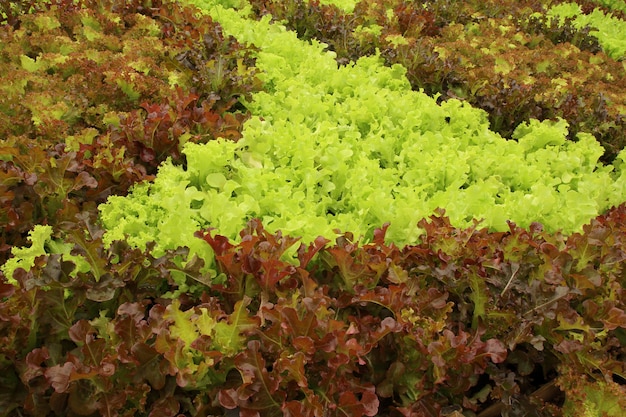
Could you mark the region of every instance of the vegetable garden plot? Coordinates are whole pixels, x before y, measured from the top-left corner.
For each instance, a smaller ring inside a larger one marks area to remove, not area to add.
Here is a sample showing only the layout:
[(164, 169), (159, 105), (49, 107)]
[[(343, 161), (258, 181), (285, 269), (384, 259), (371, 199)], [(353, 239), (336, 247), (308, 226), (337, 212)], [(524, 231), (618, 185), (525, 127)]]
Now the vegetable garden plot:
[[(72, 120), (57, 112), (62, 106), (33, 113), (3, 113), (21, 123), (2, 149), (6, 207), (21, 209), (8, 214), (13, 235), (2, 235), (12, 256), (0, 269), (0, 415), (187, 416), (229, 415), (258, 416), (434, 416), (455, 415), (620, 416), (624, 407), (626, 321), (623, 274), (625, 225), (623, 152), (607, 164), (599, 162), (604, 150), (591, 134), (574, 129), (564, 118), (516, 124), (511, 141), (490, 129), (489, 115), (462, 100), (434, 97), (413, 89), (409, 71), (376, 54), (338, 65), (338, 55), (316, 40), (303, 40), (269, 17), (255, 16), (247, 1), (197, 2), (198, 10), (173, 2), (128, 2), (122, 10), (113, 2), (67, 2), (11, 18), (13, 30), (56, 31), (56, 20), (90, 47), (83, 51), (61, 32), (55, 34), (62, 55), (76, 46), (80, 68), (104, 53), (119, 59), (114, 31), (142, 30), (160, 47), (132, 55), (127, 77), (101, 92), (125, 98), (120, 108), (99, 114), (109, 103), (90, 91), (96, 110)], [(32, 54), (2, 63), (39, 81), (59, 73), (57, 57)], [(46, 176), (31, 161), (45, 161), (53, 175), (46, 184), (61, 184), (63, 193), (34, 186), (29, 178)], [(8, 86), (13, 110), (24, 93), (31, 105), (41, 85)], [(60, 207), (20, 197), (16, 185), (58, 202)], [(73, 134), (57, 145), (53, 126), (34, 123), (44, 117)], [(151, 84), (160, 88), (148, 103), (138, 100)], [(413, 9), (389, 9), (386, 18), (411, 15)], [(341, 3), (346, 15), (368, 5)], [(141, 54), (157, 54), (159, 66)], [(402, 47), (403, 35), (388, 38)], [(32, 204), (49, 212), (28, 211)], [(312, 1), (313, 10), (329, 10)], [(77, 158), (83, 165), (64, 164)]]

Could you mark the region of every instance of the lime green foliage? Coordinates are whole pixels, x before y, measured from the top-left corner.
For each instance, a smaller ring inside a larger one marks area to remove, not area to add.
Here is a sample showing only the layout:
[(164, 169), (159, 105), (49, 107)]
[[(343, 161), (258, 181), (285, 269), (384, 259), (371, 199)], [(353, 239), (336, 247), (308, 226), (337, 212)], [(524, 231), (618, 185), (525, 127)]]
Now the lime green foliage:
[[(193, 4), (204, 10), (209, 10), (215, 7), (220, 7), (232, 9), (241, 9), (245, 10), (249, 5), (246, 0), (185, 0), (184, 3)], [(328, 5), (333, 5), (346, 12), (352, 12), (359, 1), (357, 0), (320, 0), (318, 3)]]
[(245, 0), (185, 0), (180, 3), (183, 3), (197, 6), (200, 9), (204, 10), (208, 10), (216, 7), (220, 7), (231, 9), (239, 9), (243, 14), (243, 10), (247, 10), (249, 3)]
[(578, 30), (569, 19), (563, 24), (531, 10), (542, 10), (545, 5), (540, 2), (492, 1), (484, 2), (472, 1), (451, 3), (447, 0), (437, 0), (426, 2), (408, 2), (401, 0), (371, 0), (359, 3), (352, 13), (345, 13), (334, 7), (294, 0), (248, 0), (257, 16), (269, 15), (305, 40), (315, 39), (328, 45), (328, 49), (337, 54), (336, 61), (342, 65), (379, 51), (388, 66), (399, 64), (407, 68), (406, 76), (414, 90), (426, 92), (430, 96), (440, 95), (442, 100), (458, 98), (487, 111), (491, 129), (509, 140), (519, 124), (534, 118), (541, 120), (563, 118), (570, 124), (568, 139), (575, 140), (578, 132), (592, 133), (604, 148), (602, 163), (612, 163), (626, 142), (626, 125), (624, 99), (626, 66), (603, 53), (598, 40), (589, 34), (594, 29), (587, 27)]
[[(198, 203), (202, 203), (210, 197), (193, 187), (188, 187), (190, 180), (189, 173), (167, 162), (160, 167), (158, 178), (151, 186), (145, 182), (134, 187), (131, 200), (120, 196), (114, 196), (110, 197), (107, 204), (101, 206), (101, 216), (104, 223), (111, 226), (117, 222), (116, 228), (110, 227), (111, 231), (105, 237), (105, 244), (109, 244), (114, 240), (121, 240), (125, 238), (130, 245), (145, 248), (145, 243), (156, 240), (160, 242), (159, 247), (164, 249), (178, 246), (181, 241), (187, 240), (186, 244), (195, 253), (205, 253), (208, 247), (202, 241), (193, 238), (193, 233), (202, 227), (197, 219)], [(160, 250), (156, 250), (156, 257), (164, 253)]]
[(29, 233), (30, 247), (14, 247), (11, 252), (13, 257), (8, 260), (0, 267), (8, 282), (17, 286), (17, 281), (13, 278), (13, 274), (19, 267), (27, 271), (34, 267), (36, 258), (42, 256), (53, 254), (61, 254), (63, 260), (74, 262), (77, 267), (72, 272), (70, 276), (75, 277), (78, 272), (87, 272), (90, 268), (86, 260), (79, 256), (71, 255), (72, 245), (58, 241), (52, 238), (52, 227), (45, 225), (36, 225)]
[(371, 239), (374, 228), (391, 221), (387, 239), (399, 243), (414, 242), (420, 233), (415, 224), (438, 207), (444, 207), (455, 225), (470, 225), (473, 218), (485, 218), (485, 225), (497, 230), (505, 230), (509, 219), (525, 227), (535, 220), (544, 223), (549, 230), (576, 231), (593, 216), (625, 199), (624, 177), (597, 163), (603, 149), (590, 135), (580, 134), (578, 142), (566, 141), (567, 125), (564, 121), (522, 124), (513, 135), (519, 142), (509, 141), (490, 131), (485, 113), (452, 99), (439, 106), (435, 99), (411, 90), (402, 66), (385, 67), (377, 57), (363, 58), (353, 65), (338, 68), (333, 53), (324, 50), (324, 44), (302, 42), (281, 26), (242, 19), (235, 11), (218, 7), (211, 13), (230, 35), (261, 48), (256, 61), (266, 90), (255, 94), (248, 106), (254, 117), (247, 122), (242, 139), (235, 143), (223, 141), (186, 146), (187, 170), (165, 163), (153, 184), (139, 185), (129, 197), (114, 197), (101, 207), (102, 219), (107, 229), (106, 242), (127, 237), (127, 242), (141, 247), (155, 239), (159, 251), (185, 245), (202, 250), (192, 233), (200, 228), (213, 227), (221, 234), (234, 238), (250, 218), (259, 217), (270, 231), (279, 230), (311, 242), (317, 236), (336, 237), (336, 230), (351, 231)]
[(13, 248), (12, 253), (14, 257), (10, 259), (1, 267), (2, 271), (9, 281), (14, 284), (16, 283), (13, 278), (13, 273), (17, 268), (21, 268), (28, 270), (34, 266), (35, 258), (45, 255), (46, 253), (44, 246), (51, 238), (52, 232), (52, 227), (49, 226), (37, 225), (29, 233), (29, 239), (32, 243), (30, 247), (18, 248)]
[[(191, 347), (192, 342), (202, 335), (211, 335), (216, 322), (208, 313), (206, 309), (200, 309), (200, 315), (193, 309), (185, 311), (180, 311), (180, 303), (177, 299), (172, 304), (168, 307), (163, 317), (172, 321), (172, 325), (169, 327), (171, 339), (180, 341), (176, 349), (168, 353), (168, 347), (173, 343), (162, 336), (156, 342), (157, 349), (165, 351), (165, 356), (171, 363), (173, 367), (186, 370), (195, 386), (200, 386), (211, 383), (211, 369), (214, 365), (213, 358), (204, 356), (201, 352)], [(186, 385), (190, 382), (186, 381), (182, 385)]]
[(358, 0), (319, 0), (319, 3), (325, 5), (333, 5), (346, 12), (352, 12), (357, 4), (361, 1)]
[(564, 3), (555, 6), (549, 9), (547, 16), (554, 18), (558, 18), (562, 21), (567, 18), (572, 18), (574, 25), (578, 28), (591, 27), (596, 29), (590, 33), (597, 38), (605, 51), (608, 55), (615, 59), (623, 59), (626, 54), (626, 21), (605, 14), (600, 9), (596, 9), (587, 15), (583, 14), (580, 6), (575, 3)]
[(259, 328), (256, 320), (250, 317), (246, 307), (246, 302), (241, 300), (236, 303), (233, 313), (229, 317), (228, 321), (220, 321), (216, 322), (212, 333), (214, 347), (225, 355), (233, 356), (244, 348), (247, 339), (242, 334)]

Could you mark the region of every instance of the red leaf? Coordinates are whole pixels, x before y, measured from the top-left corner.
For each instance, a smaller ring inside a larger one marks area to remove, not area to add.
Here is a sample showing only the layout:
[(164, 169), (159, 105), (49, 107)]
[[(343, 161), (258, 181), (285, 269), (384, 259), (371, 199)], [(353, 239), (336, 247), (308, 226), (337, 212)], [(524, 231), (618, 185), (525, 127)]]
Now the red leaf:
[(180, 409), (180, 403), (174, 397), (170, 396), (169, 397), (163, 398), (155, 402), (149, 415), (149, 417), (172, 417), (176, 416)]
[(239, 410), (239, 417), (259, 417), (261, 416), (260, 412), (252, 409), (248, 409), (244, 408)]
[(288, 401), (282, 406), (283, 417), (313, 417), (320, 416), (324, 414), (324, 408), (322, 404), (318, 401), (313, 404), (309, 404), (305, 401)]
[(375, 244), (380, 246), (384, 246), (385, 242), (384, 241), (386, 233), (390, 225), (390, 223), (386, 223), (381, 227), (383, 228), (376, 228), (374, 232), (374, 242)]
[(363, 415), (372, 417), (377, 415), (378, 413), (380, 403), (378, 397), (375, 392), (373, 387), (359, 392), (361, 398), (359, 400), (353, 391), (345, 391), (340, 394), (338, 402), (338, 405), (346, 415), (358, 417), (363, 416)]
[(56, 365), (47, 369), (44, 373), (45, 376), (56, 392), (61, 393), (67, 392), (70, 382), (70, 378), (75, 370), (75, 366), (71, 362), (67, 362), (61, 366), (62, 365)]
[(101, 401), (101, 395), (95, 395), (93, 388), (87, 385), (83, 385), (79, 383), (72, 384), (69, 389), (69, 395), (67, 401), (70, 410), (77, 415), (88, 416), (93, 415), (96, 411), (100, 410), (102, 416), (111, 417), (117, 417), (118, 413), (117, 410), (124, 404), (119, 404), (119, 406), (114, 409), (107, 410), (106, 407), (111, 407), (108, 403), (109, 397), (105, 401)]
[(244, 411), (253, 413), (262, 410), (268, 412), (279, 407), (283, 402), (286, 396), (286, 392), (279, 389), (280, 383), (280, 378), (269, 371), (266, 366), (266, 362), (259, 350), (261, 346), (259, 340), (253, 340), (248, 343), (248, 349), (235, 357), (235, 364), (241, 375), (242, 379), (242, 383), (237, 389), (237, 402), (240, 408), (240, 413)]
[(276, 364), (276, 368), (279, 373), (284, 373), (287, 375), (286, 379), (294, 380), (299, 387), (304, 388), (308, 388), (308, 382), (305, 370), (305, 366), (307, 363), (305, 356), (302, 352), (296, 352), (295, 354), (278, 359)]
[(141, 160), (145, 162), (149, 163), (153, 162), (156, 158), (156, 154), (154, 150), (146, 147), (145, 146), (141, 146), (140, 155)]
[(157, 351), (144, 343), (137, 343), (132, 348), (132, 353), (140, 363), (137, 370), (136, 378), (146, 379), (155, 390), (160, 390), (165, 386), (167, 371), (167, 363)]
[(602, 320), (608, 330), (614, 330), (619, 327), (626, 328), (626, 313), (622, 310), (616, 307), (612, 307), (608, 312), (608, 317)]
[(486, 342), (485, 349), (486, 353), (489, 357), (493, 363), (501, 363), (505, 361), (507, 357), (508, 351), (506, 347), (503, 342), (497, 339), (488, 339)]
[(80, 346), (84, 344), (89, 343), (94, 340), (95, 331), (90, 323), (86, 320), (78, 320), (69, 330), (69, 335), (72, 340), (73, 341)]
[(371, 417), (376, 416), (378, 413), (380, 402), (373, 387), (369, 389), (362, 392), (361, 403), (363, 404), (364, 410), (364, 414)]
[(558, 351), (562, 353), (567, 354), (580, 351), (584, 349), (584, 345), (581, 342), (574, 340), (565, 339), (553, 347)]
[(292, 342), (293, 346), (299, 353), (302, 352), (308, 355), (313, 355), (316, 351), (314, 340), (312, 338), (305, 336), (298, 336), (293, 338)]
[(237, 392), (233, 389), (228, 389), (226, 390), (220, 390), (218, 396), (219, 403), (225, 408), (232, 410), (238, 407), (238, 396)]
[[(349, 391), (343, 391), (339, 397), (338, 406), (345, 410), (346, 409), (354, 409), (358, 408), (359, 402), (356, 396), (353, 392)], [(359, 416), (363, 414), (359, 412), (352, 412), (350, 413), (346, 413), (352, 416)]]
[(22, 372), (21, 379), (27, 386), (31, 380), (39, 376), (43, 375), (42, 363), (50, 358), (50, 356), (47, 348), (45, 347), (35, 349), (27, 354), (25, 362), (27, 366), (26, 370)]
[(303, 245), (300, 246), (298, 250), (298, 257), (300, 264), (300, 268), (306, 268), (311, 260), (319, 251), (323, 249), (326, 244), (331, 241), (319, 235), (315, 240), (315, 241), (309, 244), (308, 248)]
[(214, 238), (211, 234), (211, 229), (209, 229), (205, 232), (196, 232), (195, 236), (204, 239), (210, 245), (217, 256), (221, 256), (230, 251), (234, 246), (230, 243), (228, 238), (217, 234)]
[(3, 299), (8, 298), (14, 294), (15, 290), (15, 286), (11, 284), (4, 283), (0, 283), (0, 299)]
[(81, 171), (75, 179), (71, 190), (79, 190), (84, 187), (91, 188), (97, 188), (98, 184), (97, 180), (93, 177), (86, 171)]
[(121, 316), (130, 316), (135, 324), (139, 324), (144, 319), (145, 315), (145, 306), (140, 303), (133, 303), (127, 302), (120, 305), (117, 310), (117, 314)]

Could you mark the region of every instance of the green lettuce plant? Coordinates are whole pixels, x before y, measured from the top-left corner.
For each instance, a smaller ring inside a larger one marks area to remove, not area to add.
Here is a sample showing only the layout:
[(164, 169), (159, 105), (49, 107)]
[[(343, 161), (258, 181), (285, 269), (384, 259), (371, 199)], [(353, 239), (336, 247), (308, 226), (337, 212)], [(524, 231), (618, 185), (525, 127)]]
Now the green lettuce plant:
[(71, 253), (73, 245), (65, 243), (61, 240), (55, 239), (52, 236), (53, 230), (51, 226), (37, 225), (33, 229), (29, 234), (29, 239), (32, 244), (28, 247), (14, 247), (12, 250), (13, 257), (7, 260), (0, 268), (5, 277), (7, 277), (7, 282), (17, 285), (17, 281), (13, 277), (14, 272), (19, 268), (28, 271), (35, 266), (35, 261), (37, 257), (45, 256), (51, 254), (61, 255), (61, 260), (76, 263), (76, 268), (71, 274), (75, 277), (77, 273), (92, 271), (89, 265), (82, 256), (77, 256)]
[[(513, 1), (485, 2), (469, 1), (453, 4), (445, 0), (424, 3), (395, 0), (371, 0), (359, 3), (352, 13), (346, 13), (333, 6), (299, 0), (283, 1), (249, 0), (256, 16), (271, 15), (273, 20), (281, 23), (305, 40), (317, 39), (337, 54), (336, 61), (343, 65), (362, 56), (373, 55), (379, 50), (387, 65), (400, 64), (407, 68), (407, 76), (414, 90), (423, 90), (430, 95), (441, 94), (439, 100), (459, 98), (488, 112), (491, 129), (510, 139), (516, 126), (533, 118), (541, 120), (563, 118), (570, 123), (569, 140), (575, 140), (578, 132), (592, 133), (605, 149), (602, 161), (611, 164), (624, 145), (626, 136), (622, 95), (625, 90), (623, 65), (602, 52), (597, 37), (588, 34), (595, 29), (573, 25), (571, 17), (561, 23), (543, 14), (545, 4), (536, 1), (518, 2)], [(593, 5), (585, 4), (585, 11)]]
[(588, 26), (594, 28), (591, 35), (596, 36), (607, 54), (616, 59), (624, 59), (626, 52), (626, 22), (609, 14), (605, 14), (601, 9), (594, 9), (590, 14), (584, 14), (580, 6), (575, 3), (561, 3), (550, 8), (546, 15), (553, 18), (558, 18), (561, 22), (568, 18), (572, 18), (574, 25), (580, 28)]

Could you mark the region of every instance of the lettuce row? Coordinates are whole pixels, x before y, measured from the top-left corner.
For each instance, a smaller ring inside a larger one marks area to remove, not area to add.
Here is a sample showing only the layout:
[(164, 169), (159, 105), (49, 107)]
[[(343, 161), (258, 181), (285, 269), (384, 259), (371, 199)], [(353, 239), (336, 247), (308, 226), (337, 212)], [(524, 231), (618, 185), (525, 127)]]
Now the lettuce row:
[[(229, 9), (237, 9), (243, 16), (247, 15), (250, 10), (248, 0), (183, 0), (182, 3), (193, 4), (202, 10), (206, 10)], [(351, 13), (360, 1), (358, 0), (318, 0), (320, 4), (334, 6), (347, 13)]]
[(105, 244), (121, 238), (141, 248), (154, 239), (158, 252), (186, 244), (194, 253), (208, 255), (206, 245), (192, 236), (201, 228), (211, 227), (233, 239), (250, 218), (259, 217), (270, 231), (280, 230), (309, 242), (318, 236), (335, 237), (338, 231), (351, 231), (369, 241), (375, 228), (390, 221), (387, 239), (399, 244), (414, 243), (420, 234), (416, 223), (439, 207), (445, 208), (453, 223), (461, 227), (471, 225), (474, 218), (484, 218), (484, 225), (496, 230), (507, 230), (507, 219), (525, 227), (538, 220), (549, 230), (577, 231), (595, 215), (625, 200), (626, 184), (622, 170), (597, 163), (603, 149), (591, 135), (580, 134), (577, 142), (566, 141), (567, 122), (532, 122), (518, 126), (512, 142), (489, 130), (486, 113), (454, 99), (437, 105), (437, 99), (411, 90), (402, 66), (385, 67), (377, 56), (364, 58), (353, 64), (338, 68), (333, 53), (325, 50), (324, 44), (303, 42), (280, 25), (269, 24), (269, 17), (257, 22), (242, 18), (235, 10), (215, 6), (210, 13), (238, 42), (255, 44), (260, 50), (256, 61), (266, 90), (255, 94), (247, 106), (254, 116), (248, 121), (239, 142), (216, 141), (200, 145), (186, 144), (187, 169), (165, 162), (153, 183), (138, 185), (128, 197), (112, 197), (99, 209), (106, 229)]
[(550, 18), (557, 18), (561, 22), (568, 18), (573, 19), (574, 26), (580, 29), (588, 26), (595, 29), (590, 34), (597, 38), (602, 47), (607, 54), (617, 60), (623, 59), (626, 55), (626, 22), (603, 12), (599, 9), (594, 9), (590, 14), (584, 14), (580, 5), (573, 3), (563, 3), (551, 7), (546, 14)]

